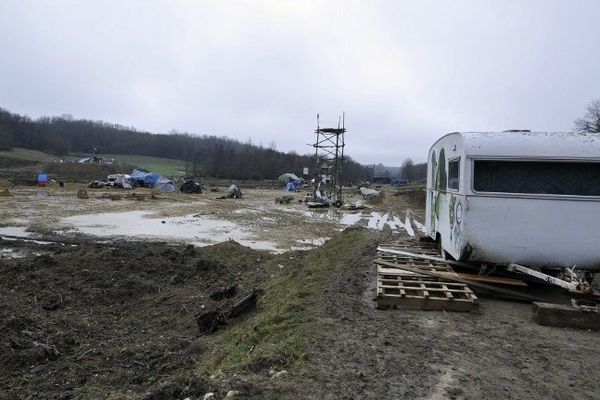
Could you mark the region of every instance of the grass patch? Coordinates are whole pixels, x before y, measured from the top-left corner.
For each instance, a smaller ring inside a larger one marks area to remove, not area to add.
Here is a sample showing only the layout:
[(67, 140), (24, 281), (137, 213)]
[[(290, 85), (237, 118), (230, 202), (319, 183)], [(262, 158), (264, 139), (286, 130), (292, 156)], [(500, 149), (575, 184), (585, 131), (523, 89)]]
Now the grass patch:
[[(274, 367), (284, 367), (289, 370), (300, 368), (304, 362), (310, 358), (309, 344), (316, 341), (320, 335), (319, 324), (320, 308), (319, 297), (326, 285), (329, 275), (347, 259), (350, 250), (360, 243), (363, 233), (359, 230), (348, 230), (333, 238), (321, 247), (308, 253), (290, 272), (277, 278), (267, 287), (264, 296), (259, 300), (257, 312), (212, 335), (206, 336), (207, 351), (202, 355), (199, 366), (202, 371), (210, 374), (218, 372), (257, 371)], [(290, 260), (285, 255), (269, 261), (273, 266)]]
[(109, 154), (104, 154), (100, 156), (109, 159), (114, 158), (118, 164), (127, 164), (141, 168), (164, 175), (171, 176), (179, 176), (185, 174), (185, 162), (181, 160), (137, 155)]
[(60, 157), (42, 152), (23, 148), (16, 148), (6, 151), (0, 151), (0, 157), (3, 157), (21, 160), (43, 162), (49, 162), (56, 161), (60, 160)]

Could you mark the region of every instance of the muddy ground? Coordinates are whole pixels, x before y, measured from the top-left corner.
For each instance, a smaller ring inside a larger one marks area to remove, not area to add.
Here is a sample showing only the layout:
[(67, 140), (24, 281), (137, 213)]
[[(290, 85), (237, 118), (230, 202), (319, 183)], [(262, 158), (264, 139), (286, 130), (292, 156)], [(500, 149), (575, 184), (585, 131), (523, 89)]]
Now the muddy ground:
[(275, 256), (228, 242), (200, 249), (163, 243), (118, 242), (109, 244), (81, 243), (74, 245), (41, 245), (33, 243), (10, 242), (1, 244), (23, 251), (40, 251), (42, 255), (0, 260), (0, 383), (2, 399), (93, 399), (116, 398), (176, 399), (188, 396), (202, 396), (216, 385), (208, 383), (208, 377), (198, 373), (196, 364), (205, 347), (195, 316), (228, 300), (210, 295), (235, 285), (236, 295), (244, 296), (282, 272), (277, 266), (269, 268), (265, 263)]
[[(363, 210), (331, 209), (308, 209), (303, 202), (306, 192), (286, 193), (279, 187), (275, 189), (242, 188), (244, 195), (242, 199), (217, 199), (226, 193), (226, 187), (220, 186), (210, 188), (200, 195), (159, 192), (143, 188), (128, 191), (117, 189), (88, 189), (85, 185), (68, 183), (62, 188), (52, 184), (49, 188), (19, 186), (9, 189), (11, 196), (0, 198), (0, 235), (5, 234), (1, 227), (19, 227), (34, 233), (49, 236), (76, 236), (80, 234), (98, 235), (110, 238), (118, 237), (157, 240), (174, 240), (180, 243), (211, 244), (226, 240), (233, 239), (253, 248), (280, 251), (312, 248), (350, 225), (368, 226), (370, 214), (395, 216), (404, 223), (408, 212), (412, 221), (423, 220), (421, 212), (411, 210), (410, 203), (402, 200), (408, 196), (391, 187), (381, 201), (371, 203), (362, 199), (357, 188), (350, 188), (344, 191), (347, 202), (361, 202), (367, 207)], [(177, 235), (191, 221), (198, 226), (199, 234)], [(276, 199), (289, 194), (294, 198), (289, 204), (277, 204)], [(79, 190), (86, 190), (87, 198), (77, 198)], [(418, 231), (419, 227), (415, 224), (410, 231)], [(141, 218), (132, 220), (133, 212)], [(366, 216), (359, 221), (353, 218), (362, 216)], [(213, 228), (202, 230), (206, 225)], [(407, 231), (401, 226), (398, 231)], [(424, 193), (418, 187), (417, 192)], [(103, 214), (107, 218), (99, 219)]]
[[(110, 200), (97, 192), (87, 201), (78, 201), (73, 187), (38, 200), (33, 189), (17, 188), (16, 196), (1, 204), (0, 223), (25, 227), (60, 243), (13, 239), (0, 242), (0, 337), (0, 399), (200, 399), (212, 392), (215, 400), (225, 398), (228, 392), (238, 398), (269, 399), (600, 399), (600, 362), (596, 354), (600, 344), (598, 332), (538, 326), (531, 319), (530, 304), (481, 297), (478, 311), (466, 313), (377, 310), (375, 306), (375, 270), (371, 263), (377, 244), (390, 238), (412, 240), (406, 232), (358, 224), (341, 232), (344, 227), (330, 218), (311, 220), (298, 205), (275, 206), (272, 198), (277, 191), (251, 189), (243, 202), (213, 200), (214, 193), (193, 198), (174, 194), (152, 199), (149, 191), (144, 199)], [(243, 225), (265, 231), (264, 237), (286, 246), (303, 237), (332, 237), (324, 245), (279, 254), (247, 248), (231, 241), (205, 247), (186, 246), (184, 241), (160, 241), (136, 238), (97, 238), (83, 235), (59, 233), (63, 217), (105, 211), (149, 210), (161, 217), (199, 212), (227, 217), (243, 215)], [(196, 316), (233, 300), (210, 295), (237, 284), (235, 299), (259, 288), (260, 297), (255, 309), (230, 319), (213, 334), (199, 331)], [(402, 215), (408, 209), (417, 216), (422, 213), (422, 192), (393, 190), (371, 207), (378, 212)], [(278, 219), (274, 225), (261, 222), (263, 216)], [(235, 211), (255, 207), (253, 213)]]
[(368, 237), (363, 245), (354, 249), (332, 274), (323, 297), (322, 322), (326, 335), (317, 347), (318, 356), (313, 362), (314, 368), (306, 373), (305, 382), (308, 398), (317, 399), (592, 399), (600, 399), (600, 360), (597, 353), (600, 346), (599, 332), (541, 326), (532, 321), (531, 304), (497, 299), (480, 295), (480, 308), (473, 313), (429, 312), (402, 310), (376, 310), (374, 300), (376, 293), (376, 270), (369, 265), (381, 236)]

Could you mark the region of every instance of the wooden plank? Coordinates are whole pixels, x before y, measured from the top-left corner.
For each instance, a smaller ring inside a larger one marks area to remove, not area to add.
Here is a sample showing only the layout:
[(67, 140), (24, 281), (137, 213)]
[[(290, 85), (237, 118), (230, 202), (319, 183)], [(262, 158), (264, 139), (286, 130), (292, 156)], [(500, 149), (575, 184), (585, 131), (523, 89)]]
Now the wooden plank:
[(444, 292), (448, 298), (448, 300), (452, 300), (453, 299), (452, 290), (448, 288), (446, 284), (444, 284), (443, 283), (442, 288), (446, 291)]
[(454, 273), (459, 277), (466, 280), (471, 281), (475, 281), (487, 283), (508, 285), (517, 286), (528, 286), (527, 282), (520, 279), (504, 277), (489, 276), (481, 275), (470, 274), (460, 273)]
[(475, 268), (479, 268), (472, 265), (462, 262), (450, 260), (446, 260), (440, 257), (431, 256), (422, 254), (417, 254), (400, 250), (389, 249), (379, 246), (377, 249), (378, 252), (388, 253), (393, 254), (406, 256), (428, 260), (442, 263), (446, 263), (450, 265), (454, 265), (472, 269)]
[(429, 298), (430, 299), (416, 298), (411, 298), (387, 295), (389, 296), (378, 297), (377, 301), (379, 307), (392, 306), (402, 309), (422, 310), (426, 311), (441, 310), (465, 312), (471, 311), (476, 307), (476, 303), (469, 301), (457, 301), (459, 300), (449, 301), (446, 299), (441, 300)]
[(378, 286), (383, 289), (392, 289), (413, 290), (417, 290), (415, 291), (422, 290), (428, 292), (435, 292), (456, 293), (469, 293), (462, 289), (453, 289), (433, 288), (429, 287), (425, 288), (417, 287), (397, 286), (383, 285)]

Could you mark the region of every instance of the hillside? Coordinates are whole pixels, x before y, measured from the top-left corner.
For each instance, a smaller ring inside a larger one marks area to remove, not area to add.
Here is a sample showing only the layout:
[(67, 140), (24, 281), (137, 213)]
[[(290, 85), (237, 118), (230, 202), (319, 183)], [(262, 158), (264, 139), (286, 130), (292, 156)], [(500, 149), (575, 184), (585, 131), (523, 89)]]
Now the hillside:
[[(68, 117), (42, 117), (35, 120), (23, 115), (15, 114), (0, 108), (0, 150), (10, 150), (17, 148), (16, 153), (28, 157), (43, 157), (37, 153), (26, 152), (22, 149), (40, 151), (57, 159), (66, 157), (73, 154), (89, 154), (95, 148), (102, 154), (110, 154), (124, 161), (131, 160), (132, 164), (154, 170), (161, 169), (167, 174), (180, 174), (186, 161), (194, 175), (228, 179), (275, 179), (284, 172), (300, 173), (304, 167), (312, 167), (316, 163), (313, 156), (281, 152), (273, 149), (242, 142), (225, 137), (188, 134), (155, 134), (101, 121), (79, 120)], [(347, 157), (343, 167), (345, 178), (351, 181), (371, 180), (373, 174), (372, 169), (364, 166)], [(147, 157), (157, 159), (148, 161)]]
[[(168, 176), (180, 176), (185, 174), (185, 162), (181, 160), (176, 160), (157, 157), (144, 156), (121, 154), (103, 154), (102, 157), (108, 159), (114, 159), (117, 164), (122, 165), (128, 165), (134, 167), (141, 168)], [(0, 151), (0, 158), (15, 160), (19, 160), (42, 163), (55, 162), (61, 160), (75, 161), (87, 155), (80, 154), (69, 155), (61, 157), (39, 151), (20, 148), (15, 148), (11, 150)]]

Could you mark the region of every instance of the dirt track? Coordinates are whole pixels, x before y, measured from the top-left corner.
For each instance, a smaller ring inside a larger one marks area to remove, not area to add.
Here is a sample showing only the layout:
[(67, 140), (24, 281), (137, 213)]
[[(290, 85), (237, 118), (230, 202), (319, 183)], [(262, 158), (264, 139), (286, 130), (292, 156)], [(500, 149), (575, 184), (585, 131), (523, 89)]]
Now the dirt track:
[(322, 322), (326, 337), (315, 350), (317, 355), (306, 381), (307, 398), (322, 399), (594, 399), (600, 398), (600, 360), (597, 356), (600, 340), (597, 332), (539, 326), (531, 320), (531, 305), (524, 303), (481, 298), (479, 311), (472, 313), (433, 312), (375, 309), (375, 271), (370, 265), (379, 236), (371, 236), (336, 268), (323, 299)]

